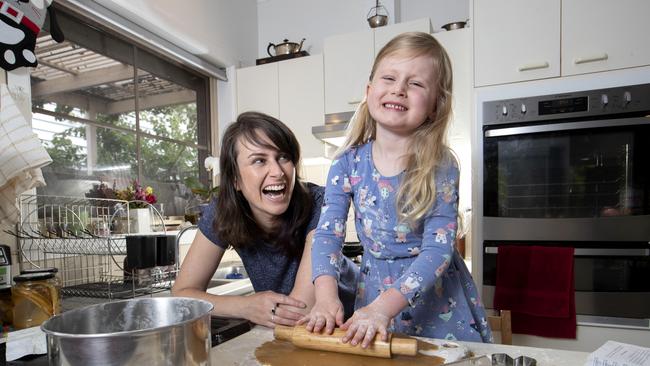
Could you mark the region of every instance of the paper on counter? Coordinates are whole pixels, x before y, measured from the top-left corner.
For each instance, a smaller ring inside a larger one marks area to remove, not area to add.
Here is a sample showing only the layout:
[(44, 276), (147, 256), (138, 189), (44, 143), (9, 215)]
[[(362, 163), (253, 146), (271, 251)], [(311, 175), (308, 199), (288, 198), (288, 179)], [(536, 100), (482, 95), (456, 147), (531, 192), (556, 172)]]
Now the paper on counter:
[(27, 355), (36, 354), (47, 354), (47, 349), (46, 336), (39, 326), (29, 328), (8, 333), (6, 348), (6, 361), (12, 361)]
[(584, 366), (650, 366), (650, 348), (643, 347), (612, 341), (607, 341), (604, 345), (599, 348), (588, 357), (587, 362)]

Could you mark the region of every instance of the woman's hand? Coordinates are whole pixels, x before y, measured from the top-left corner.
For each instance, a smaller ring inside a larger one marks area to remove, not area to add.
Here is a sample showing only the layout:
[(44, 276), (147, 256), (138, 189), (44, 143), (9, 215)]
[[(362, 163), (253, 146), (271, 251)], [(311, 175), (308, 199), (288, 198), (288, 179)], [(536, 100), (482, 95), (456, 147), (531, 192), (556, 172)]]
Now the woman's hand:
[(250, 296), (246, 297), (247, 303), (243, 312), (243, 317), (253, 322), (267, 327), (274, 328), (276, 324), (290, 326), (295, 326), (297, 321), (303, 317), (303, 314), (292, 311), (281, 305), (287, 305), (304, 309), (307, 305), (301, 301), (295, 299), (272, 291), (264, 291), (266, 292), (256, 293)]
[(352, 317), (345, 322), (340, 328), (347, 331), (342, 340), (343, 343), (350, 341), (350, 344), (354, 346), (361, 343), (362, 348), (367, 348), (374, 339), (376, 334), (379, 333), (383, 341), (388, 341), (388, 333), (387, 329), (389, 325), (391, 317), (386, 314), (377, 305), (371, 304), (356, 310)]

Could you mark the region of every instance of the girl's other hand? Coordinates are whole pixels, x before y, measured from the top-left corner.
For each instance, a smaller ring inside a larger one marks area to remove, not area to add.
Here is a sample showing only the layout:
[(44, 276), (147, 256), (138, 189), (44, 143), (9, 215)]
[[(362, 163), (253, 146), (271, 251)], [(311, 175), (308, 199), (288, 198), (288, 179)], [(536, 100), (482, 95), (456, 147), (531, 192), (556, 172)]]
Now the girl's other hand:
[(307, 323), (306, 329), (310, 332), (320, 333), (324, 328), (326, 333), (327, 334), (332, 334), (336, 326), (340, 326), (343, 324), (344, 312), (343, 306), (341, 302), (338, 298), (319, 301), (317, 300), (310, 313), (298, 321), (299, 325)]
[(276, 325), (295, 326), (298, 320), (302, 318), (303, 314), (292, 311), (285, 307), (281, 307), (281, 305), (287, 305), (303, 309), (306, 307), (306, 304), (291, 297), (271, 291), (256, 293), (247, 297), (249, 301), (243, 312), (244, 318), (261, 325), (272, 328)]
[(379, 333), (383, 341), (388, 341), (388, 333), (387, 329), (389, 325), (391, 317), (385, 314), (376, 306), (371, 304), (355, 311), (352, 317), (345, 322), (340, 328), (347, 331), (342, 340), (343, 343), (350, 341), (350, 344), (354, 346), (361, 343), (362, 348), (367, 348), (374, 339), (376, 334)]

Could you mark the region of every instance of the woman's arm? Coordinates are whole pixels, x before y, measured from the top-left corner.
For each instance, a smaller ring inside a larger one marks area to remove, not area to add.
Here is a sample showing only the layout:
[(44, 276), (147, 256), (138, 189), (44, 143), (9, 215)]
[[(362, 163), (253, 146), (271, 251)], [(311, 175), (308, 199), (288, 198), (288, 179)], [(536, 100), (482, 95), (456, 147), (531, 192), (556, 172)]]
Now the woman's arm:
[(296, 276), (294, 286), (289, 296), (299, 300), (306, 304), (306, 308), (299, 308), (287, 306), (290, 310), (300, 313), (303, 315), (307, 314), (313, 306), (315, 301), (314, 287), (311, 281), (311, 251), (314, 229), (307, 234), (305, 241), (304, 249)]
[(304, 307), (303, 303), (288, 296), (269, 291), (259, 293), (249, 296), (238, 296), (214, 295), (206, 292), (207, 286), (222, 258), (225, 251), (205, 237), (199, 230), (182, 264), (180, 272), (173, 286), (172, 291), (173, 296), (181, 296), (201, 299), (211, 302), (214, 306), (212, 314), (217, 316), (243, 318), (264, 326), (272, 327), (276, 324), (293, 325), (301, 315), (285, 309), (282, 314), (272, 314), (271, 310), (279, 304), (289, 305), (297, 307)]

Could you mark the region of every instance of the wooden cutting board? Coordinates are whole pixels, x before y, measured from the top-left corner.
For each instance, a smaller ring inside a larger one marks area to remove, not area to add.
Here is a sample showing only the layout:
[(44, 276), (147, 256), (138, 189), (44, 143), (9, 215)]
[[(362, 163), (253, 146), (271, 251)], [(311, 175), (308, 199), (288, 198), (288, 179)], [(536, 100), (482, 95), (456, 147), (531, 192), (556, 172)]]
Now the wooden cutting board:
[[(339, 353), (305, 349), (296, 347), (291, 342), (274, 340), (264, 343), (255, 350), (255, 356), (257, 360), (261, 365), (270, 366), (377, 366), (430, 366), (443, 365), (446, 360), (440, 357), (419, 354), (415, 357), (398, 355), (390, 359)], [(426, 352), (437, 350), (438, 346), (421, 341), (418, 341), (418, 349)]]

